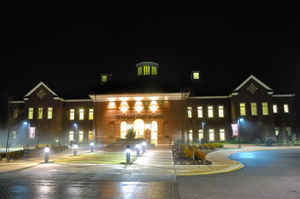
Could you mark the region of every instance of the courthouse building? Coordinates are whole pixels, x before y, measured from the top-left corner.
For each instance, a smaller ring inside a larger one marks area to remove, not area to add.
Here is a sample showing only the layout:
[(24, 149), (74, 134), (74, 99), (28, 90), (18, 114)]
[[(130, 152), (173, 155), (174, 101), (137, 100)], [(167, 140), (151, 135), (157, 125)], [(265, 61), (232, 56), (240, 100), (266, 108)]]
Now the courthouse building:
[(225, 95), (221, 94), (207, 96), (202, 94), (200, 85), (201, 77), (200, 71), (194, 70), (182, 75), (184, 79), (178, 84), (164, 86), (163, 80), (169, 78), (160, 75), (159, 63), (151, 62), (141, 62), (136, 65), (136, 79), (130, 82), (126, 81), (122, 82), (113, 78), (115, 74), (107, 73), (100, 73), (98, 84), (86, 92), (86, 98), (78, 99), (70, 99), (60, 96), (55, 89), (41, 82), (25, 93), (23, 99), (14, 99), (9, 102), (9, 111), (10, 115), (9, 124), (10, 140), (11, 144), (28, 144), (60, 142), (64, 144), (72, 142), (87, 143), (94, 141), (105, 144), (114, 142), (118, 139), (126, 137), (128, 129), (134, 129), (137, 138), (145, 138), (154, 144), (170, 144), (176, 139), (182, 138), (189, 142), (196, 142), (200, 141), (214, 142), (225, 141), (233, 138), (233, 125), (237, 123), (242, 139), (252, 140), (261, 139), (267, 136), (279, 136), (286, 137), (296, 133), (296, 123), (295, 94), (279, 94), (256, 77), (251, 75)]

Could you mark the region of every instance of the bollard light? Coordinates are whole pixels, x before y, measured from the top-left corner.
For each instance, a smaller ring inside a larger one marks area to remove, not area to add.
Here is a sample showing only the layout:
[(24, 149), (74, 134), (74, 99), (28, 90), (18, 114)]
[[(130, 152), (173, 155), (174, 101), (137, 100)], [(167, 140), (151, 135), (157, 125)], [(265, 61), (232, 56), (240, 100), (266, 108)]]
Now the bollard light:
[(48, 163), (49, 159), (50, 148), (47, 146), (44, 148), (44, 162), (47, 163)]
[(125, 150), (126, 158), (126, 164), (130, 164), (131, 152), (130, 148), (128, 148)]
[(95, 146), (94, 142), (91, 142), (90, 145), (90, 151), (93, 152), (94, 152), (94, 146)]
[(73, 150), (73, 155), (76, 156), (77, 156), (78, 145), (76, 144), (74, 144), (72, 148)]
[(143, 153), (146, 152), (147, 146), (147, 145), (146, 141), (143, 141), (142, 144)]

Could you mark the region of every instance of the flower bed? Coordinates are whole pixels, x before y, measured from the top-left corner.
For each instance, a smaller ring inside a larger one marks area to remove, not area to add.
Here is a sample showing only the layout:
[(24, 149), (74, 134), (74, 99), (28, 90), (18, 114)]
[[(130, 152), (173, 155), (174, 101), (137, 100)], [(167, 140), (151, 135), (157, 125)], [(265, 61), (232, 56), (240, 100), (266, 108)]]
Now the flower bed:
[(187, 145), (183, 144), (179, 145), (174, 145), (172, 150), (173, 152), (173, 157), (175, 164), (180, 165), (209, 165), (213, 162), (206, 160), (206, 155), (211, 152), (217, 149), (218, 148), (223, 148), (223, 144), (217, 143), (207, 143), (209, 144), (193, 145)]

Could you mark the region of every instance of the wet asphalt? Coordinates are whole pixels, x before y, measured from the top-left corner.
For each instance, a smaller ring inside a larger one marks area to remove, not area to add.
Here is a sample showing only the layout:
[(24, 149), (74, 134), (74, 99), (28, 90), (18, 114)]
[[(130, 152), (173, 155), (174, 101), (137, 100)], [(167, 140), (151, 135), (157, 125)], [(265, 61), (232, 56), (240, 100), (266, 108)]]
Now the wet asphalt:
[(106, 166), (95, 166), (91, 165), (81, 166), (75, 166), (52, 164), (42, 164), (38, 166), (24, 170), (0, 175), (0, 199), (29, 199), (33, 198), (44, 199), (61, 198), (65, 199), (74, 198), (103, 198), (108, 199), (121, 198), (128, 199), (135, 198), (142, 199), (146, 198), (159, 199), (179, 198), (179, 193), (182, 199), (198, 199), (231, 198), (252, 199), (256, 198), (273, 199), (281, 198), (283, 199), (300, 198), (300, 150), (284, 150), (280, 151), (264, 151), (232, 154), (231, 158), (242, 162), (246, 167), (238, 171), (232, 173), (204, 176), (176, 177), (172, 171), (166, 172), (164, 169), (135, 166), (125, 167), (124, 165)]

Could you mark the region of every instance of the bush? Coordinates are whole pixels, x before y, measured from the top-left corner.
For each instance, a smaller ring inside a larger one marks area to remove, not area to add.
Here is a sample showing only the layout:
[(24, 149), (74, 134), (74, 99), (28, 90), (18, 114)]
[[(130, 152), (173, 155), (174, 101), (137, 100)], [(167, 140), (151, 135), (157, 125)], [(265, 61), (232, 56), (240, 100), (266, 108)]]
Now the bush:
[(195, 159), (198, 160), (202, 160), (202, 161), (206, 160), (206, 154), (204, 152), (200, 151), (198, 149), (194, 151), (195, 155)]

